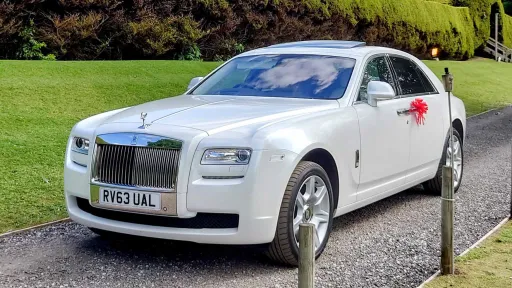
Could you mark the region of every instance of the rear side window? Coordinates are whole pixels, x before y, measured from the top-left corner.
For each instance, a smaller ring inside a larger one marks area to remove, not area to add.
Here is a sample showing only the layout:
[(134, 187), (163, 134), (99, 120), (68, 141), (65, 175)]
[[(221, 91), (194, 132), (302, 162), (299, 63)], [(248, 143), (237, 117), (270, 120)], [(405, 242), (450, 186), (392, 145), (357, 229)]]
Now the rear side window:
[(401, 88), (401, 95), (423, 94), (427, 94), (436, 92), (435, 88), (434, 88), (429, 80), (415, 63), (407, 59), (400, 57), (389, 56), (393, 65), (397, 77), (397, 81)]

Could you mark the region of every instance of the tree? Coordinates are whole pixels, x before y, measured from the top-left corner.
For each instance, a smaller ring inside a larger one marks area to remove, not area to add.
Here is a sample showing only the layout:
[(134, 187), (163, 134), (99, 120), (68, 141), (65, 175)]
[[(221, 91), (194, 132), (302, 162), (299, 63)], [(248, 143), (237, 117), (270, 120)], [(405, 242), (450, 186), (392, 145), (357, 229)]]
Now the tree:
[(512, 0), (503, 0), (504, 10), (505, 8), (505, 13), (512, 16)]

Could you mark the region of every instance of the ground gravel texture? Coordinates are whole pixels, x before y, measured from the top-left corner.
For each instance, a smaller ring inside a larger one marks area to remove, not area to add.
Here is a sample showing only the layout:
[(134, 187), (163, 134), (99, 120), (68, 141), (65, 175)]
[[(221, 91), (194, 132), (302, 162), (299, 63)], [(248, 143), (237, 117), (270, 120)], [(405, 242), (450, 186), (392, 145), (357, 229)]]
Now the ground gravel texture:
[[(23, 233), (0, 238), (0, 287), (244, 287), (297, 287), (297, 269), (279, 267), (268, 262), (255, 247), (201, 245), (168, 241), (127, 238), (122, 241), (108, 241), (96, 236), (83, 226), (72, 223), (62, 223)], [(323, 255), (317, 263), (316, 278), (316, 287), (415, 287), (437, 270), (440, 252), (440, 198), (426, 195), (417, 187), (336, 219), (330, 241)], [(460, 253), (485, 234), (508, 215), (511, 186), (512, 107), (496, 111), (468, 119), (468, 133), (465, 145), (465, 167), (463, 183), (456, 200), (455, 240), (456, 252)]]

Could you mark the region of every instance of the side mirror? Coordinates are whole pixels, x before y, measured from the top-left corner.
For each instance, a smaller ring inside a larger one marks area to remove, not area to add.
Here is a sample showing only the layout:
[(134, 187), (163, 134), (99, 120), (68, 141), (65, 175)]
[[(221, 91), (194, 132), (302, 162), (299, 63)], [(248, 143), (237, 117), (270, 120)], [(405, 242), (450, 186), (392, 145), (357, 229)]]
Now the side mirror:
[(204, 77), (196, 77), (192, 79), (189, 83), (187, 89), (188, 90), (192, 88), (201, 81), (202, 81)]
[(370, 81), (368, 84), (367, 88), (368, 102), (370, 106), (376, 107), (378, 101), (389, 100), (393, 99), (396, 95), (394, 90), (392, 86), (388, 83), (380, 81)]

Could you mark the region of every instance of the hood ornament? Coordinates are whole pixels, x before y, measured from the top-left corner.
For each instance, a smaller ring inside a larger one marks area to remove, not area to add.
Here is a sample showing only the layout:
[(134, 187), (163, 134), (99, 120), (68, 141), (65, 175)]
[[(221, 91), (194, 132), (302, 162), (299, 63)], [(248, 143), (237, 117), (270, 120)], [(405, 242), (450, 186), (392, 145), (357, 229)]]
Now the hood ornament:
[(132, 140), (130, 144), (132, 145), (136, 145), (138, 140), (138, 136), (137, 135), (133, 135), (133, 136)]
[(140, 129), (145, 129), (147, 127), (151, 125), (152, 124), (145, 124), (145, 121), (147, 114), (146, 112), (142, 112), (140, 118), (142, 121), (142, 126), (138, 127)]

